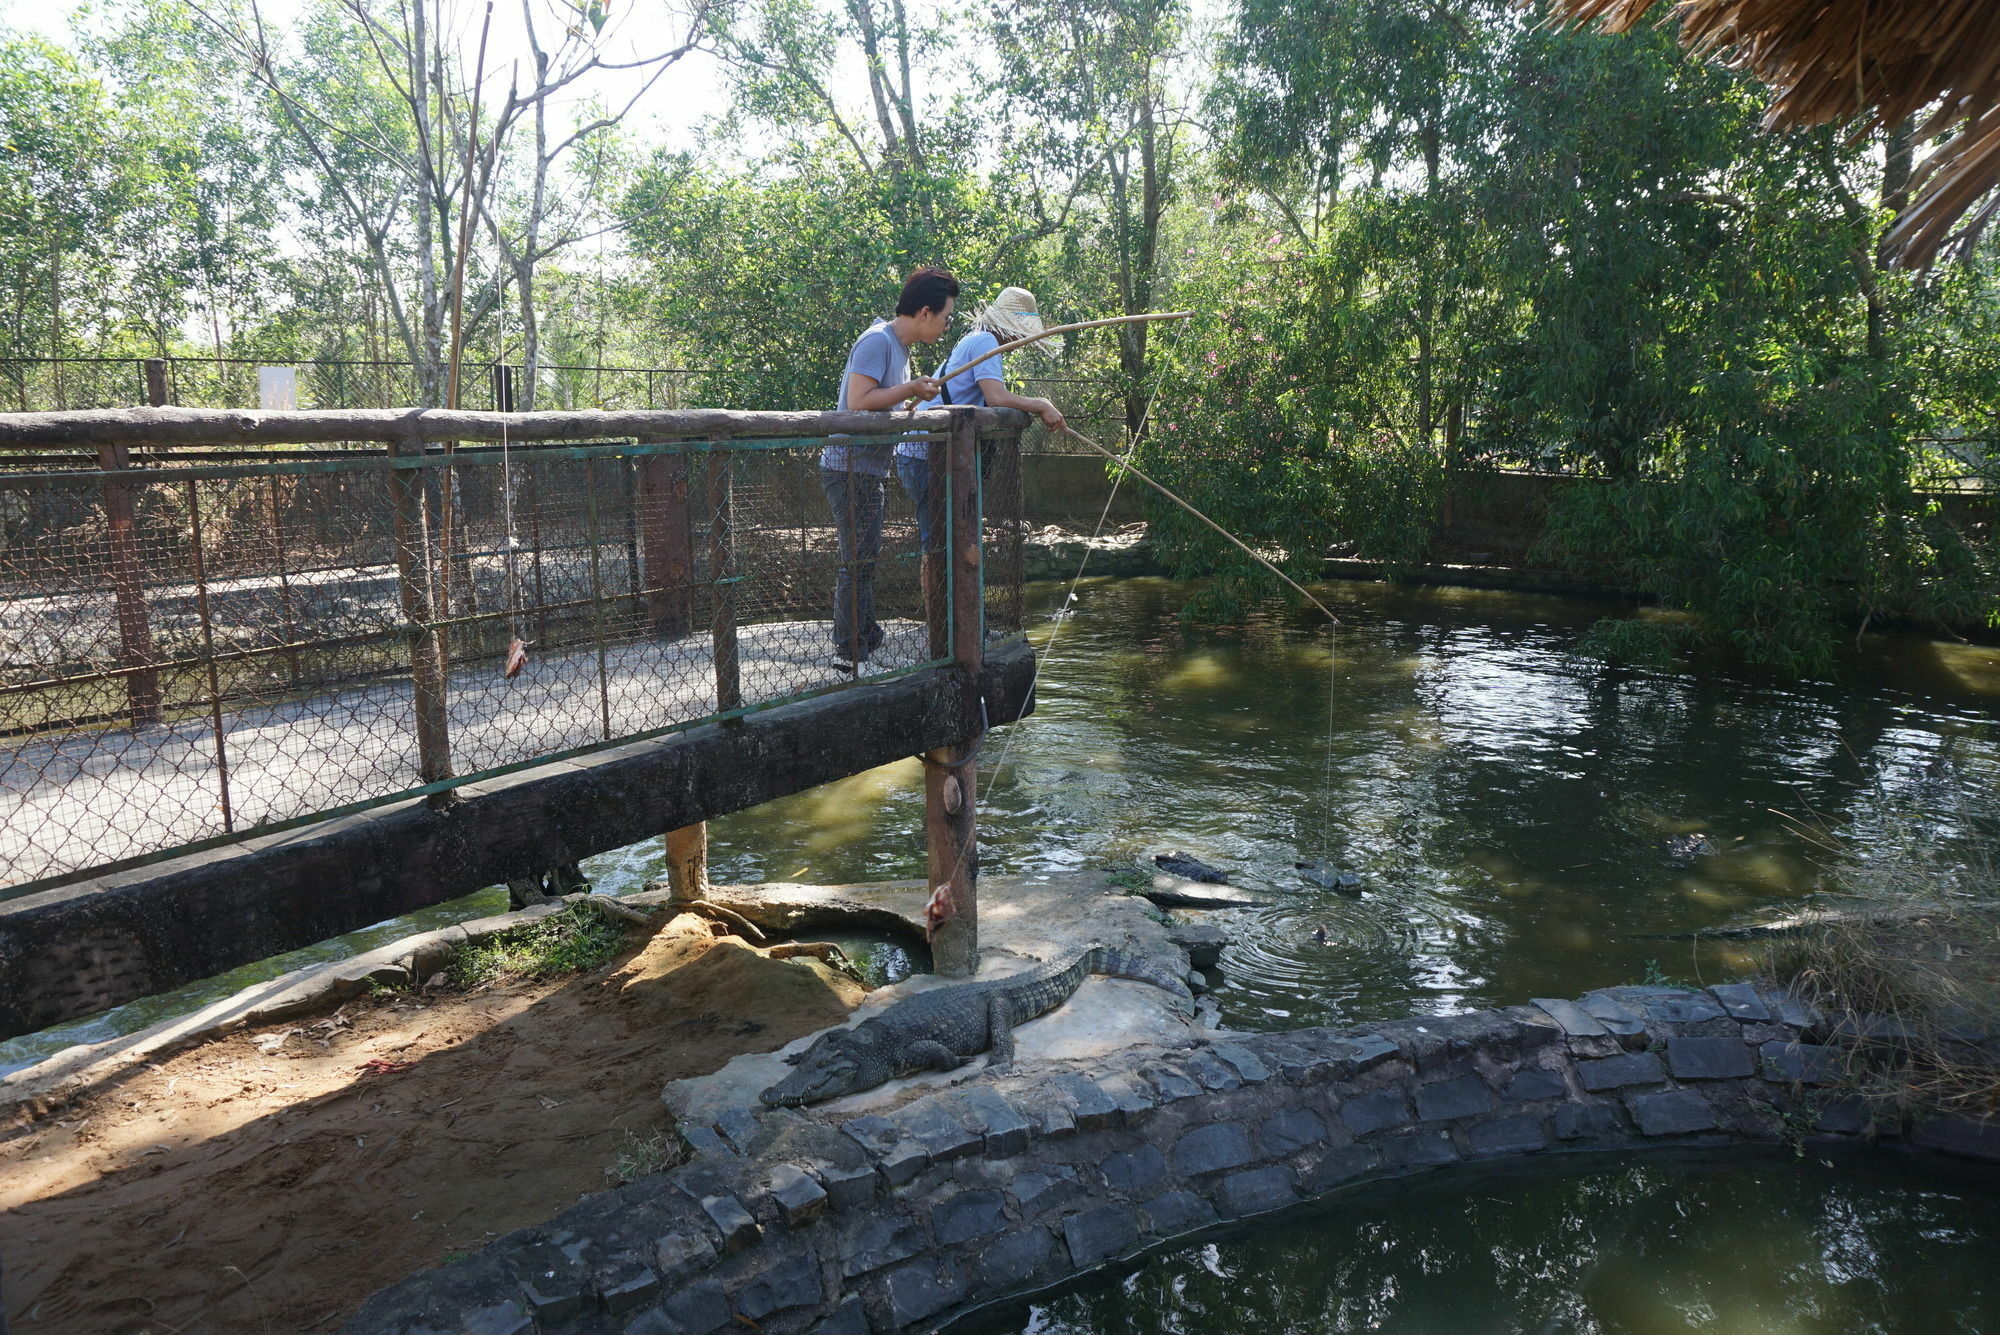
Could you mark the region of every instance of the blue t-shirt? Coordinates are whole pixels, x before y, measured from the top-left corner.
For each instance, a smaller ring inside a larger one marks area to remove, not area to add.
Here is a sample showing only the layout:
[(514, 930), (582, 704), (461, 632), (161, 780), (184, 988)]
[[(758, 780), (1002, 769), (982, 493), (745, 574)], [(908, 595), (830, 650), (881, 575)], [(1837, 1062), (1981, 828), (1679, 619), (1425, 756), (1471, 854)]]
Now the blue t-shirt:
[[(836, 409), (848, 410), (848, 376), (858, 373), (873, 378), (878, 387), (900, 385), (909, 379), (909, 354), (889, 322), (878, 319), (858, 338), (852, 348), (840, 378)], [(885, 476), (890, 472), (893, 446), (889, 443), (850, 444), (852, 437), (836, 436), (822, 449), (820, 467), (836, 471), (848, 471), (871, 476)]]
[[(999, 345), (999, 337), (988, 329), (977, 329), (965, 337), (953, 350), (943, 367), (951, 403), (957, 405), (987, 406), (985, 396), (978, 382), (987, 379), (1005, 381), (1004, 356), (988, 358), (969, 370), (953, 372), (952, 368), (960, 367), (990, 352)], [(905, 441), (895, 447), (899, 457), (927, 458), (927, 445), (921, 441)], [(921, 403), (920, 411), (944, 407), (944, 398), (940, 396)]]

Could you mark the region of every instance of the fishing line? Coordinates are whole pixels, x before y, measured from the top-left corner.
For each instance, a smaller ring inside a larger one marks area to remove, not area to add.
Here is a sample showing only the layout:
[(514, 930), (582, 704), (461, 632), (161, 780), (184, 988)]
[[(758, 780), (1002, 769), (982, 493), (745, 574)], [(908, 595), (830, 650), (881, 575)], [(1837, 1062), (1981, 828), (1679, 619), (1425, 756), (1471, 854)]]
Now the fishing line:
[[(1337, 716), (1338, 684), (1337, 634), (1341, 621), (1321, 600), (1204, 512), (1132, 463), (1129, 456), (1116, 454), (1066, 424), (1059, 430), (1119, 465), (1113, 477), (1113, 485), (1071, 585), (1031, 679), (1031, 693), (1039, 684), (1040, 677), (1052, 661), (1063, 621), (1075, 613), (1076, 591), (1105, 523), (1125, 471), (1129, 471), (1208, 526), (1301, 595), (1326, 617), (1328, 633), (1328, 684), (1327, 727), (1323, 769), (1322, 817), (1319, 842), (1330, 857), (1332, 849), (1333, 766)], [(1160, 384), (1149, 397), (1134, 434), (1135, 441), (1167, 387), (1164, 367)], [(994, 792), (1011, 750), (1014, 733), (1011, 729), (994, 769)], [(1180, 339), (1178, 335), (1169, 365), (1179, 368)]]
[[(1033, 698), (1041, 676), (1054, 659), (1056, 645), (1065, 622), (1075, 615), (1076, 592), (1094, 550), (1094, 543), (1101, 535), (1123, 479), (1122, 473), (1114, 473), (1110, 490), (1066, 595), (1054, 618), (1049, 639), (1036, 659), (1028, 697)], [(1183, 331), (1177, 331), (1173, 357), (1164, 362), (1161, 369), (1161, 382), (1148, 397), (1140, 415), (1134, 437), (1143, 432), (1156, 402), (1164, 391), (1167, 366), (1179, 366), (1178, 351)], [(1009, 754), (1016, 730), (1010, 730), (993, 770), (993, 786), (988, 792), (995, 791)]]

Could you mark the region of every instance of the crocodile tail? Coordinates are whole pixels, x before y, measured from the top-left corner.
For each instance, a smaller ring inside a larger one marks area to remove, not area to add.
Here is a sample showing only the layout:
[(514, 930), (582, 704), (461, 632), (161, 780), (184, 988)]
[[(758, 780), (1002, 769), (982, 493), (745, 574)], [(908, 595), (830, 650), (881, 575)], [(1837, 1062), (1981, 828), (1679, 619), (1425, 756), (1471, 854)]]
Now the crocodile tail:
[(1091, 948), (1082, 961), (1091, 973), (1128, 979), (1147, 983), (1169, 992), (1189, 1006), (1193, 1005), (1193, 995), (1187, 983), (1149, 958), (1113, 947), (1099, 945)]

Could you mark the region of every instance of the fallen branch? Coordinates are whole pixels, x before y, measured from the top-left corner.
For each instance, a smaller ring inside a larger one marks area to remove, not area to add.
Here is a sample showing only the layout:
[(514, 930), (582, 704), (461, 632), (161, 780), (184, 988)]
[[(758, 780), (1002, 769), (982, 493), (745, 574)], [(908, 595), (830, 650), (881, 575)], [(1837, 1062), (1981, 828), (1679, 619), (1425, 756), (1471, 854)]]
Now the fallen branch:
[(676, 909), (704, 914), (740, 928), (751, 941), (762, 943), (767, 940), (765, 934), (754, 924), (739, 913), (706, 900), (677, 901), (672, 905)]

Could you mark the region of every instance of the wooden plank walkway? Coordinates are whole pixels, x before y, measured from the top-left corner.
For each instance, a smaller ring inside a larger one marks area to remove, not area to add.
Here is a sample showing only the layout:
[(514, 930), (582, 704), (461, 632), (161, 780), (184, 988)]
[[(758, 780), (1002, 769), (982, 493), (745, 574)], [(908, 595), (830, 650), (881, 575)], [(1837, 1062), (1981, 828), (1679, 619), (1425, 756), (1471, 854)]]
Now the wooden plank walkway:
[[(0, 750), (0, 887), (57, 876), (404, 791), (419, 784), (411, 685), (405, 678), (223, 712), (221, 750), (226, 761), (228, 820), (214, 722), (206, 714), (165, 724), (28, 739)], [(701, 633), (667, 642), (652, 641), (593, 647), (531, 657), (520, 676), (507, 681), (490, 660), (451, 669), (448, 698), (454, 773), (465, 774), (697, 721), (718, 711), (710, 638)], [(764, 703), (856, 680), (832, 659), (829, 622), (822, 620), (748, 624), (738, 627), (741, 691), (746, 703)], [(859, 681), (927, 661), (927, 632), (921, 621), (885, 620), (888, 641), (863, 669)]]

